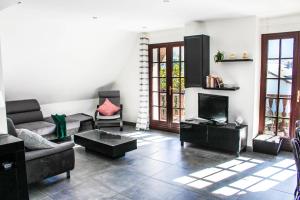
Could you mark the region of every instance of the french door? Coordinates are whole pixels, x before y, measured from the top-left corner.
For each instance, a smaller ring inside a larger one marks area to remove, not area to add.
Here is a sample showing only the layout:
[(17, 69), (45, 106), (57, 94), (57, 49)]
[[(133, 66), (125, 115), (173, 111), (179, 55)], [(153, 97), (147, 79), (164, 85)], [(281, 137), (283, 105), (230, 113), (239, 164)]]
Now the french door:
[(294, 137), (295, 122), (300, 116), (300, 71), (300, 67), (299, 60), (300, 62), (299, 40), (300, 32), (292, 32), (288, 33), (268, 34), (262, 35), (262, 60), (261, 83), (260, 112), (260, 118), (259, 133), (269, 133), (287, 138)]
[(179, 124), (180, 120), (184, 118), (184, 89), (185, 91), (184, 82), (184, 49), (183, 42), (172, 42), (174, 43), (152, 44), (149, 45), (149, 75), (150, 85), (149, 89), (150, 95), (150, 127), (152, 128), (171, 131), (174, 132), (179, 132)]

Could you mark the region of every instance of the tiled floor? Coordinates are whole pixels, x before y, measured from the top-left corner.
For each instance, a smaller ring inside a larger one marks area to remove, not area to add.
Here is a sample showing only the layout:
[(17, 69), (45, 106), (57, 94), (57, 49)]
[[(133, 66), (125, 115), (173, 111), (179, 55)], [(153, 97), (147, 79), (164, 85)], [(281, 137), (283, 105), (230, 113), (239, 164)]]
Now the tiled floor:
[[(90, 199), (135, 199), (140, 200), (147, 199), (155, 200), (182, 199), (191, 200), (195, 199), (212, 200), (216, 199), (267, 200), (292, 200), (296, 181), (295, 167), (292, 154), (287, 152), (282, 152), (277, 157), (250, 152), (242, 153), (238, 159), (233, 155), (205, 149), (190, 145), (181, 148), (178, 135), (159, 131), (141, 132), (136, 132), (133, 127), (126, 127), (122, 133), (138, 139), (138, 149), (128, 153), (123, 158), (112, 160), (95, 153), (87, 152), (80, 146), (75, 146), (75, 155), (76, 159), (75, 168), (71, 173), (71, 179), (66, 179), (64, 174), (50, 178), (38, 184), (30, 185), (30, 199), (46, 200), (57, 199), (83, 200)], [(116, 132), (116, 129), (109, 129)]]

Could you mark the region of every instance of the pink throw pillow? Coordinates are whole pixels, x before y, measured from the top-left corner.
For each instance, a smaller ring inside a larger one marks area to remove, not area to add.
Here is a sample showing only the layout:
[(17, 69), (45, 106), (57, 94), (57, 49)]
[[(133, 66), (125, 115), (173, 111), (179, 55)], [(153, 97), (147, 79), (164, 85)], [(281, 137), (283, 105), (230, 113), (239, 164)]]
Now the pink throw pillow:
[(98, 107), (97, 111), (102, 115), (107, 116), (111, 116), (113, 115), (120, 110), (120, 107), (117, 106), (113, 104), (110, 100), (106, 98), (103, 104)]

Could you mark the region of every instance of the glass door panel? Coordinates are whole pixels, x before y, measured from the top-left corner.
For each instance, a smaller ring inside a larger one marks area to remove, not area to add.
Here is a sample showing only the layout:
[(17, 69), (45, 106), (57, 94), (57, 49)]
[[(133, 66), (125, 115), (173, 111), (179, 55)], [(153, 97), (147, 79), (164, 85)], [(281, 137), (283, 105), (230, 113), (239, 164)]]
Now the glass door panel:
[(159, 128), (166, 130), (172, 130), (178, 132), (179, 130), (179, 123), (182, 118), (183, 120), (184, 110), (184, 51), (183, 42), (177, 42), (173, 43), (159, 44), (149, 45), (149, 55), (150, 87), (150, 93), (153, 95), (150, 95), (150, 127)]
[[(290, 38), (291, 39), (285, 39), (269, 40), (268, 43), (269, 50), (268, 59), (268, 75), (271, 75), (272, 77), (268, 76), (267, 81), (267, 89), (266, 96), (268, 97), (272, 97), (274, 104), (268, 105), (273, 118), (271, 125), (273, 133), (277, 135), (289, 137), (289, 119), (283, 119), (285, 118), (289, 118), (290, 113), (285, 111), (290, 107), (289, 103), (291, 99), (292, 91), (292, 79), (290, 79), (292, 76), (292, 69), (293, 53), (294, 49), (293, 45), (294, 39)], [(271, 102), (269, 98), (267, 98), (269, 103)], [(266, 126), (270, 126), (270, 124), (266, 123)], [(266, 116), (269, 116), (269, 113), (266, 113)], [(288, 58), (290, 59), (283, 59)]]
[(173, 57), (172, 64), (172, 89), (171, 87), (172, 95), (172, 104), (173, 116), (172, 123), (177, 124), (182, 120), (184, 119), (184, 112), (181, 110), (184, 110), (183, 98), (184, 94), (184, 55), (183, 57), (184, 51), (184, 47), (182, 46), (180, 47), (173, 47), (172, 54), (173, 52), (172, 59)]
[(284, 33), (282, 34), (271, 34), (263, 35), (262, 44), (263, 45), (262, 52), (262, 82), (261, 105), (260, 111), (263, 115), (261, 113), (260, 128), (260, 133), (269, 133), (287, 138), (294, 134), (292, 133), (295, 128), (290, 126), (295, 120), (297, 113), (292, 113), (292, 106), (296, 110), (298, 107), (295, 94), (299, 87), (297, 83), (299, 80), (298, 76), (299, 70), (293, 67), (297, 61), (296, 57), (297, 53), (298, 37), (299, 34), (293, 33)]

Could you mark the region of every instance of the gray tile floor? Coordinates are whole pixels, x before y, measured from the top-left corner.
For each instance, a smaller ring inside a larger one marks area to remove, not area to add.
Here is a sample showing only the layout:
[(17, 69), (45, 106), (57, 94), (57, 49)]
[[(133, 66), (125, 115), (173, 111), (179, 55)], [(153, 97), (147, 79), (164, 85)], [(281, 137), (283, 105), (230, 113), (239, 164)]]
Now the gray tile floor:
[[(68, 199), (72, 200), (83, 199), (122, 199), (126, 200), (135, 199), (163, 200), (174, 199), (178, 200), (185, 199), (189, 200), (198, 199), (208, 200), (225, 199), (255, 200), (259, 199), (286, 200), (293, 199), (293, 193), (296, 182), (296, 173), (292, 154), (287, 152), (281, 152), (278, 157), (250, 152), (242, 153), (238, 159), (233, 155), (205, 149), (190, 145), (181, 148), (177, 134), (158, 131), (138, 132), (132, 127), (126, 126), (122, 134), (138, 138), (138, 149), (128, 153), (122, 158), (113, 160), (91, 152), (86, 152), (82, 146), (75, 146), (75, 155), (76, 159), (75, 168), (71, 173), (71, 179), (66, 179), (65, 174), (47, 179), (37, 184), (30, 185), (30, 199), (46, 200), (57, 199)], [(108, 130), (117, 132), (117, 128)]]

